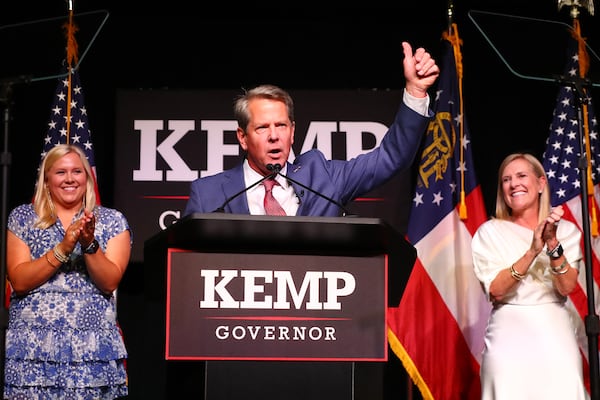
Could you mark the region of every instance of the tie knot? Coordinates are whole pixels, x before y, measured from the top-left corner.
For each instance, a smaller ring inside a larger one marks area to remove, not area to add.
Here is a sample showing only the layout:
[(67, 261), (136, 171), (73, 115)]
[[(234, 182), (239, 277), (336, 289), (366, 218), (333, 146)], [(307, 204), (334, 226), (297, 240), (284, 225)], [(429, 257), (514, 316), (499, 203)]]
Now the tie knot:
[(267, 192), (272, 190), (273, 186), (278, 185), (280, 184), (276, 181), (277, 180), (271, 178), (264, 181), (263, 182), (264, 187)]

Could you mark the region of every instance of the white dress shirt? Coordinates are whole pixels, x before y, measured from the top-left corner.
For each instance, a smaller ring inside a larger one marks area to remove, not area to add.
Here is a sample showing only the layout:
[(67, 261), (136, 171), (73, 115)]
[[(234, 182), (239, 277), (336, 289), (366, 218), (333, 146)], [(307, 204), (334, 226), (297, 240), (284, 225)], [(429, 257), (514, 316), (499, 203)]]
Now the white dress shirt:
[[(275, 179), (280, 184), (273, 186), (272, 191), (273, 195), (283, 208), (288, 216), (295, 216), (299, 205), (299, 200), (295, 193), (292, 185), (281, 175), (277, 175)], [(255, 215), (265, 215), (263, 202), (265, 193), (265, 187), (261, 184), (259, 184), (248, 190), (246, 193), (250, 214)], [(250, 167), (246, 158), (243, 165), (246, 188), (264, 177)], [(285, 164), (280, 172), (285, 175), (287, 170), (287, 166)]]

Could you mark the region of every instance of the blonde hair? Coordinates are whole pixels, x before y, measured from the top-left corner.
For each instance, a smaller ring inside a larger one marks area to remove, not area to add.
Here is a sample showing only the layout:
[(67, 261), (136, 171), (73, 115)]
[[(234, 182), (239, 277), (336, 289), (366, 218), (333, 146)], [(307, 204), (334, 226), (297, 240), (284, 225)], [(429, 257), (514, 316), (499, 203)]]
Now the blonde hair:
[(528, 153), (514, 153), (507, 156), (500, 165), (498, 172), (498, 176), (495, 218), (506, 220), (509, 219), (512, 213), (512, 209), (505, 203), (502, 185), (502, 175), (507, 165), (513, 161), (518, 159), (522, 159), (528, 162), (531, 166), (534, 173), (538, 178), (542, 177), (546, 179), (546, 184), (539, 195), (539, 200), (538, 221), (540, 222), (544, 220), (548, 214), (549, 210), (551, 209), (550, 190), (547, 177), (542, 164), (536, 157)]
[(54, 210), (54, 205), (49, 191), (47, 187), (47, 174), (57, 160), (70, 153), (74, 153), (78, 155), (82, 162), (86, 175), (86, 190), (83, 201), (82, 207), (91, 212), (96, 207), (96, 195), (94, 187), (94, 180), (91, 167), (82, 149), (78, 145), (60, 144), (48, 151), (40, 164), (34, 197), (34, 209), (38, 217), (36, 227), (44, 229), (52, 225), (56, 222), (57, 217)]

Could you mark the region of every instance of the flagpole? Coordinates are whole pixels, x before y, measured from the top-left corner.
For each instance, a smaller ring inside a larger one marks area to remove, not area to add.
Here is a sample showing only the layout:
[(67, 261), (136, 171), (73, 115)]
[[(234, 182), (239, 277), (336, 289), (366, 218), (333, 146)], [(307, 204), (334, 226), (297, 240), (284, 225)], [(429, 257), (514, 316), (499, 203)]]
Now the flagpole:
[[(592, 83), (585, 77), (587, 70), (581, 66), (582, 61), (580, 58), (580, 74), (571, 78), (561, 77), (557, 80), (559, 84), (572, 87), (574, 91), (575, 107), (577, 113), (579, 141), (581, 152), (578, 165), (581, 185), (581, 216), (584, 246), (587, 302), (588, 315), (584, 318), (585, 329), (588, 340), (588, 355), (590, 390), (590, 400), (600, 400), (600, 382), (598, 344), (598, 339), (600, 332), (600, 322), (595, 310), (593, 265), (589, 211), (589, 161), (591, 157), (586, 146), (584, 127), (587, 123), (584, 117), (584, 110), (590, 103), (589, 89)], [(577, 2), (567, 4), (571, 6), (570, 15), (573, 19), (574, 27), (579, 28), (578, 20), (580, 4)], [(580, 29), (575, 29), (580, 48), (585, 45), (580, 35)], [(559, 0), (559, 11), (565, 1)], [(591, 8), (589, 13), (593, 14), (593, 8)]]
[(10, 110), (12, 87), (13, 82), (4, 82), (0, 88), (0, 101), (6, 106), (3, 113), (4, 121), (4, 127), (3, 150), (0, 159), (2, 170), (2, 188), (0, 234), (1, 234), (0, 255), (0, 274), (3, 283), (0, 289), (0, 381), (4, 387), (4, 371), (5, 349), (4, 343), (8, 324), (8, 315), (6, 307), (6, 286), (7, 282), (6, 273), (6, 241), (8, 202), (8, 184), (9, 172), (11, 161), (11, 155), (9, 151), (9, 132)]
[(6, 272), (6, 252), (7, 246), (6, 241), (7, 233), (9, 178), (9, 171), (12, 160), (12, 156), (9, 150), (9, 132), (11, 116), (10, 111), (12, 100), (12, 87), (16, 84), (29, 83), (32, 78), (24, 76), (0, 80), (0, 103), (4, 104), (3, 120), (4, 124), (3, 148), (0, 157), (0, 163), (2, 171), (2, 195), (0, 209), (1, 216), (0, 227), (1, 242), (0, 245), (0, 274), (3, 283), (0, 289), (0, 381), (3, 387), (4, 382), (5, 338), (8, 325), (8, 311), (6, 305), (6, 290), (8, 282)]
[(6, 286), (8, 282), (6, 276), (6, 238), (8, 223), (8, 182), (10, 165), (12, 161), (12, 157), (8, 144), (10, 135), (10, 107), (12, 103), (12, 87), (17, 84), (24, 83), (28, 83), (32, 80), (26, 76), (19, 76), (19, 77), (4, 79), (0, 81), (0, 102), (5, 106), (3, 114), (4, 128), (4, 136), (2, 152), (0, 155), (0, 164), (2, 167), (2, 201), (0, 213), (2, 214), (0, 224), (0, 236), (3, 240), (0, 244), (0, 275), (2, 278), (2, 286), (0, 289), (0, 382), (4, 388), (4, 360), (6, 353), (6, 349), (4, 343), (8, 326), (8, 311), (6, 307)]

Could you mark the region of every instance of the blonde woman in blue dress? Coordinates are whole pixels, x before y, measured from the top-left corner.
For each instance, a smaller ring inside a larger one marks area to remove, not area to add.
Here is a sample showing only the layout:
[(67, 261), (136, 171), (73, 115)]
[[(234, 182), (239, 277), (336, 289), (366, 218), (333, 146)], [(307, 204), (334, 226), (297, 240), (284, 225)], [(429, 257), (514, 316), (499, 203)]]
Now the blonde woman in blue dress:
[(493, 305), (486, 332), (480, 375), (483, 400), (583, 400), (588, 397), (583, 382), (582, 360), (576, 337), (574, 311), (566, 304), (567, 296), (576, 288), (579, 269), (582, 262), (581, 233), (573, 223), (562, 219), (564, 212), (561, 206), (551, 208), (548, 182), (542, 165), (532, 154), (517, 153), (506, 156), (499, 169), (495, 217), (480, 226), (473, 238), (472, 247), (475, 273)]
[(4, 389), (4, 399), (112, 399), (126, 396), (128, 392), (125, 364), (127, 353), (116, 320), (115, 290), (118, 286), (129, 262), (132, 238), (127, 220), (119, 211), (97, 205), (91, 168), (81, 148), (75, 145), (60, 145), (51, 149), (46, 155), (40, 167), (33, 203), (20, 205), (11, 211), (8, 220), (7, 245), (7, 273), (12, 289), (6, 338)]

